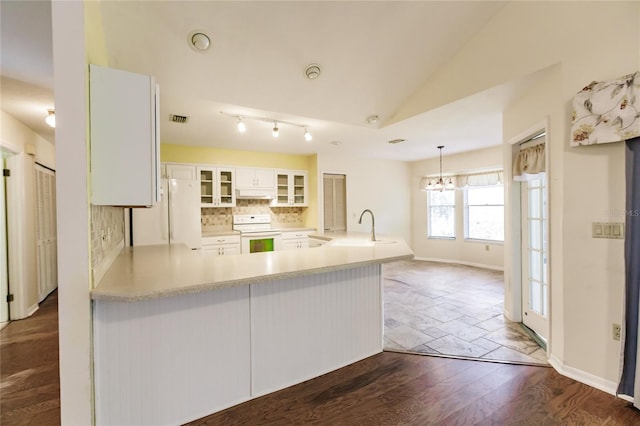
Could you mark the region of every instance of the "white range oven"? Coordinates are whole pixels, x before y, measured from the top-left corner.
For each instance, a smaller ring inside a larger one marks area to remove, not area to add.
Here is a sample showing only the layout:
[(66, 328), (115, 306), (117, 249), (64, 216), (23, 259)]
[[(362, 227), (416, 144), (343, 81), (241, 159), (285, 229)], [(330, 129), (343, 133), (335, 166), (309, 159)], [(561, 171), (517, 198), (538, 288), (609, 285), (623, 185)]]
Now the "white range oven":
[(255, 215), (233, 215), (233, 230), (241, 232), (241, 254), (273, 251), (282, 249), (282, 245), (281, 230), (271, 228), (271, 218), (270, 214), (259, 214)]

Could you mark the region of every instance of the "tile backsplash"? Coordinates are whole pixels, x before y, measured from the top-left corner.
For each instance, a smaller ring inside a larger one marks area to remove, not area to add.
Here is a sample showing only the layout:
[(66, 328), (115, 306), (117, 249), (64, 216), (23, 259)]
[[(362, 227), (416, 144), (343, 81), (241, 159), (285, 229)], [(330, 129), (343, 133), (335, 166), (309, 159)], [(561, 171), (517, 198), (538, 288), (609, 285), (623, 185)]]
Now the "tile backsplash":
[(119, 244), (124, 240), (124, 213), (122, 207), (99, 206), (91, 205), (91, 252), (92, 268), (95, 268), (104, 258), (108, 254)]
[(270, 214), (272, 221), (274, 227), (303, 227), (303, 215), (304, 207), (270, 207), (270, 200), (243, 200), (236, 201), (236, 207), (228, 208), (201, 208), (202, 228), (203, 231), (228, 230), (232, 229), (232, 215), (237, 214)]

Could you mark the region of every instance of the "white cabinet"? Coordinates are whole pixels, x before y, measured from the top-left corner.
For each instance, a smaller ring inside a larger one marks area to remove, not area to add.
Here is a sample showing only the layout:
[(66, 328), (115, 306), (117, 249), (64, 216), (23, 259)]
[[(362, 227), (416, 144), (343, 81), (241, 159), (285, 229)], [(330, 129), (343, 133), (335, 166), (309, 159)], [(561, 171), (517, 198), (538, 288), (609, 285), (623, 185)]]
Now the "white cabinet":
[(218, 256), (237, 254), (241, 254), (240, 235), (219, 235), (221, 236), (203, 237), (202, 239), (202, 243), (201, 247), (204, 252), (208, 254), (212, 254)]
[(258, 168), (236, 168), (236, 189), (248, 189), (273, 190), (275, 186), (274, 177), (274, 169)]
[(287, 231), (282, 233), (282, 244), (284, 250), (290, 250), (294, 249), (309, 248), (309, 240), (308, 236), (313, 231)]
[(196, 180), (196, 166), (192, 165), (172, 164), (166, 164), (166, 176), (162, 176), (171, 179), (175, 179)]
[(130, 206), (153, 206), (159, 199), (159, 107), (158, 90), (153, 77), (94, 65), (90, 65), (90, 139), (92, 204), (97, 205)]
[(290, 206), (298, 206), (303, 207), (308, 206), (308, 172), (300, 170), (276, 170), (277, 195), (272, 204), (275, 206), (285, 207)]
[(200, 181), (201, 193), (201, 207), (236, 207), (235, 186), (235, 170), (231, 168), (217, 167), (211, 167), (199, 166), (197, 169)]

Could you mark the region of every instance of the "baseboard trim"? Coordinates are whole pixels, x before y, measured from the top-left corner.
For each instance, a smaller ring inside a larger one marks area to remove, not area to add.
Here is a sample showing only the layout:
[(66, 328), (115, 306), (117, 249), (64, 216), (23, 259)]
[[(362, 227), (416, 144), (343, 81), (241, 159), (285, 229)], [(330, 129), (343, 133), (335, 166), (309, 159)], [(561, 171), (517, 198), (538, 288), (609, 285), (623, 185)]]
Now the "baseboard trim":
[(462, 265), (476, 267), (493, 270), (500, 271), (504, 271), (504, 267), (492, 265), (488, 265), (479, 263), (460, 261), (461, 260), (443, 259), (437, 258), (419, 257), (415, 256), (414, 260), (428, 261), (442, 263), (460, 264)]
[(35, 313), (39, 308), (39, 303), (35, 303), (27, 309), (27, 313), (26, 317), (29, 317)]
[(565, 365), (561, 360), (552, 354), (548, 360), (552, 367), (560, 374), (615, 396), (627, 401), (633, 402), (633, 399), (625, 395), (616, 395), (617, 385), (615, 382), (602, 378), (570, 366)]
[(93, 286), (95, 287), (101, 280), (107, 271), (113, 263), (117, 257), (124, 248), (124, 238), (108, 253), (104, 257), (101, 261), (93, 270)]

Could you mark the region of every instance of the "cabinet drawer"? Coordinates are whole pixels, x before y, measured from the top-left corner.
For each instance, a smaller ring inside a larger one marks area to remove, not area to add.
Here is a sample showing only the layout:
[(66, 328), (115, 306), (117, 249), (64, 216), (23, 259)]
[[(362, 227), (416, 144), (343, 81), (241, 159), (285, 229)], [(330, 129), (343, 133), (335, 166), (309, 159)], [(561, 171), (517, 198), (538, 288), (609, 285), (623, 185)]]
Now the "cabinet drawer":
[(223, 235), (219, 236), (203, 237), (202, 240), (202, 246), (212, 245), (229, 244), (240, 244), (240, 235)]
[(305, 239), (314, 231), (286, 231), (281, 234), (283, 240), (296, 239)]

